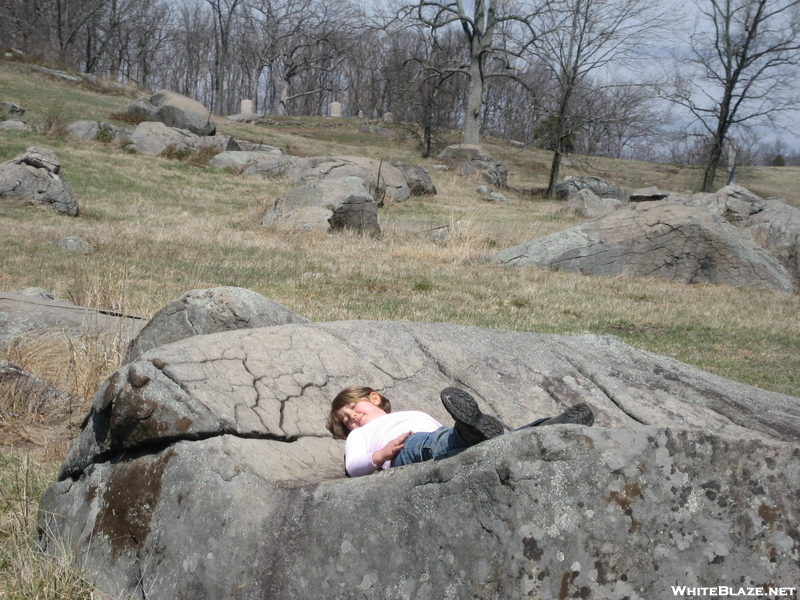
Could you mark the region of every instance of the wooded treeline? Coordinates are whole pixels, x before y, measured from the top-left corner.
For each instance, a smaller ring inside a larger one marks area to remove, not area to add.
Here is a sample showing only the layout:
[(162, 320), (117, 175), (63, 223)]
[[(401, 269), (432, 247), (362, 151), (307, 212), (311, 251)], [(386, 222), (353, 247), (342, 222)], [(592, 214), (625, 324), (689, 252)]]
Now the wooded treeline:
[[(752, 125), (776, 124), (796, 99), (799, 25), (797, 0), (696, 0), (699, 11), (676, 19), (672, 8), (651, 0), (414, 0), (394, 5), (342, 0), (0, 0), (0, 47), (13, 48), (45, 63), (151, 89), (167, 88), (196, 99), (220, 114), (239, 113), (242, 98), (250, 99), (257, 114), (326, 115), (331, 101), (342, 102), (343, 115), (382, 119), (390, 112), (395, 122), (407, 124), (428, 154), (439, 130), (464, 129), (466, 142), (475, 142), (479, 133), (554, 150), (554, 178), (562, 155), (575, 154), (701, 164), (714, 170), (725, 164), (727, 146), (734, 140), (738, 162), (794, 162), (797, 154)], [(680, 49), (665, 60), (671, 45)]]

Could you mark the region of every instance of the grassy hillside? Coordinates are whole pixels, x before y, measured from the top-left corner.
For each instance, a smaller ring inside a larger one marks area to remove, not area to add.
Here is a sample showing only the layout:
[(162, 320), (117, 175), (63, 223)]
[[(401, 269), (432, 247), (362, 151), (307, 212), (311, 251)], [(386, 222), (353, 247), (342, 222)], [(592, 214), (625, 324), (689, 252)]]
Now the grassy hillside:
[[(569, 227), (578, 221), (552, 202), (509, 192), (510, 204), (487, 204), (473, 191), (480, 182), (429, 169), (440, 193), (432, 198), (416, 198), (380, 209), (381, 242), (355, 236), (283, 233), (257, 225), (261, 212), (290, 187), (287, 182), (245, 177), (172, 160), (130, 154), (115, 145), (69, 139), (61, 134), (68, 119), (112, 120), (111, 114), (125, 109), (130, 99), (75, 86), (31, 70), (26, 64), (0, 62), (0, 99), (26, 107), (25, 119), (39, 132), (0, 131), (0, 163), (35, 145), (54, 150), (82, 208), (79, 218), (61, 217), (41, 209), (0, 204), (0, 290), (12, 291), (36, 285), (77, 304), (148, 316), (190, 289), (226, 285), (247, 287), (313, 320), (370, 319), (434, 321), (572, 335), (586, 333), (617, 335), (635, 347), (670, 356), (720, 375), (800, 397), (800, 295), (625, 278), (608, 279), (533, 269), (510, 269), (476, 262), (484, 254)], [(79, 405), (40, 411), (5, 387), (0, 390), (0, 595), (10, 598), (91, 597), (84, 578), (70, 565), (40, 561), (29, 538), (39, 495), (54, 474), (98, 384), (117, 367), (124, 349), (120, 341), (54, 332), (44, 336), (21, 339), (0, 354), (78, 397)], [(397, 125), (394, 139), (365, 133), (356, 121), (287, 117), (270, 126), (245, 126), (218, 119), (219, 131), (241, 138), (273, 144), (298, 155), (348, 154), (400, 159), (430, 167), (434, 161), (419, 159), (412, 139)], [(652, 186), (679, 191), (696, 188), (699, 172), (670, 166), (599, 159), (574, 160), (563, 175), (597, 174), (630, 189)], [(545, 185), (550, 154), (486, 139), (485, 149), (508, 167), (510, 184), (521, 189)], [(780, 196), (800, 207), (800, 168), (760, 168), (741, 171), (739, 182), (761, 196)], [(62, 252), (51, 243), (66, 236), (81, 236), (95, 248), (87, 255)], [(431, 241), (430, 232), (458, 221), (462, 225), (444, 246)]]
[[(10, 159), (32, 144), (52, 148), (62, 161), (62, 171), (81, 203), (81, 217), (69, 218), (31, 207), (0, 205), (0, 290), (11, 291), (35, 285), (76, 303), (148, 316), (190, 289), (223, 285), (247, 287), (313, 320), (368, 319), (410, 319), (565, 334), (615, 334), (633, 346), (677, 358), (721, 375), (772, 390), (800, 396), (800, 296), (773, 292), (622, 278), (608, 279), (530, 269), (511, 269), (477, 263), (481, 255), (577, 224), (557, 203), (509, 192), (510, 204), (485, 204), (473, 190), (481, 182), (430, 169), (440, 194), (384, 207), (379, 214), (385, 239), (378, 241), (352, 236), (280, 233), (257, 225), (264, 208), (290, 187), (287, 182), (261, 180), (167, 159), (130, 154), (113, 145), (60, 137), (54, 120), (88, 118), (110, 121), (113, 113), (124, 109), (131, 99), (104, 94), (53, 79), (17, 63), (0, 63), (0, 98), (26, 107), (28, 123), (56, 134), (0, 130), (0, 161)], [(348, 154), (401, 159), (431, 167), (433, 160), (420, 160), (413, 142), (398, 125), (396, 138), (364, 133), (357, 121), (287, 117), (270, 126), (249, 126), (218, 119), (219, 131), (241, 138), (262, 141), (301, 155)], [(24, 362), (26, 367), (85, 397), (114, 368), (120, 349), (86, 350), (67, 367), (39, 348), (43, 341), (22, 340), (3, 357)], [(697, 171), (670, 166), (601, 159), (574, 160), (564, 174), (597, 173), (630, 189), (652, 185), (682, 191), (700, 179)], [(487, 139), (485, 148), (508, 167), (512, 187), (523, 188), (545, 185), (549, 154)], [(800, 207), (800, 168), (755, 168), (744, 171), (739, 182), (761, 195), (779, 195)], [(96, 250), (89, 255), (62, 252), (50, 242), (71, 235), (84, 237)], [(459, 220), (463, 226), (445, 246), (430, 241), (431, 231)], [(74, 363), (92, 361), (84, 370), (86, 381), (76, 381)]]

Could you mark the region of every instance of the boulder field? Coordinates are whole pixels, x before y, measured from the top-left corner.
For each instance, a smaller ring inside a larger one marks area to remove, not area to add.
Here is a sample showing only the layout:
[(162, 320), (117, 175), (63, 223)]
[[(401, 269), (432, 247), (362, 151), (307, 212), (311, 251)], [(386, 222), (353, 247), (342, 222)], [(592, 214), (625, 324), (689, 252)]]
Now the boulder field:
[[(76, 553), (102, 593), (110, 597), (219, 599), (294, 598), (456, 599), (503, 598), (646, 600), (677, 597), (672, 586), (795, 587), (800, 579), (800, 400), (723, 379), (671, 359), (631, 348), (613, 336), (561, 336), (430, 323), (349, 321), (326, 323), (298, 323), (194, 336), (148, 350), (115, 372), (98, 390), (82, 430), (40, 504), (37, 539), (48, 554)], [(323, 427), (331, 398), (347, 385), (368, 385), (385, 393), (395, 410), (422, 409), (447, 425), (452, 422), (438, 400), (439, 389), (452, 384), (471, 391), (485, 411), (500, 417), (510, 432), (446, 460), (411, 465), (352, 480), (343, 475), (343, 443), (333, 439)], [(578, 401), (587, 401), (597, 414), (594, 428), (567, 425), (510, 431), (541, 416), (554, 415)]]

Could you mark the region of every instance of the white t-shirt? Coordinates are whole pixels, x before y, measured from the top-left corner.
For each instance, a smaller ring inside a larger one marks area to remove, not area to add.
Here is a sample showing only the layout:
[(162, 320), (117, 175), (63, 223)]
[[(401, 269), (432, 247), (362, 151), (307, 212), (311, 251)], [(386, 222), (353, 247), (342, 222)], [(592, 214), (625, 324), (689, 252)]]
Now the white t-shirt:
[(381, 416), (350, 432), (346, 440), (345, 451), (345, 464), (347, 473), (352, 477), (367, 475), (380, 468), (387, 469), (391, 466), (390, 460), (379, 466), (373, 465), (372, 454), (376, 451), (383, 448), (392, 440), (407, 432), (431, 432), (443, 427), (440, 423), (427, 414), (419, 411), (400, 411)]

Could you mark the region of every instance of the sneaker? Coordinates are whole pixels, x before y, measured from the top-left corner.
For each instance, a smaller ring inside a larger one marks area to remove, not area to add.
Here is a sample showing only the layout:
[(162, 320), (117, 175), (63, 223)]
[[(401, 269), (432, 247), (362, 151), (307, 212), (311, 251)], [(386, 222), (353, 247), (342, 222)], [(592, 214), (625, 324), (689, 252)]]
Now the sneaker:
[(550, 418), (534, 424), (536, 426), (562, 424), (574, 424), (588, 426), (592, 426), (594, 422), (594, 414), (590, 407), (584, 403), (579, 403), (565, 410), (563, 414), (557, 417)]
[(469, 444), (475, 444), (498, 436), (504, 433), (504, 425), (496, 418), (481, 412), (475, 399), (466, 391), (452, 387), (447, 387), (439, 394), (444, 406), (455, 422), (456, 430), (465, 442)]

